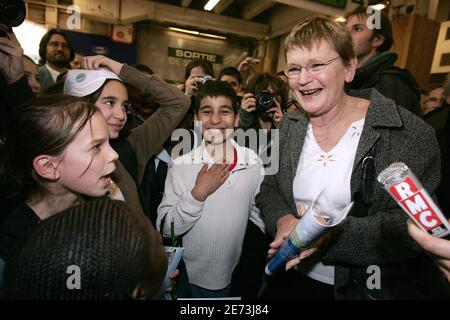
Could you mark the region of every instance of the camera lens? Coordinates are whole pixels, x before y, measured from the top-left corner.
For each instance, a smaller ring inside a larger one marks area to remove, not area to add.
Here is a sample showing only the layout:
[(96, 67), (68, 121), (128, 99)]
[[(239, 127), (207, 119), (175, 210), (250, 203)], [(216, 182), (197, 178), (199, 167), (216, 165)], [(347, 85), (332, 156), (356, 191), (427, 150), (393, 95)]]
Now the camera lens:
[(13, 20), (18, 16), (19, 12), (19, 11), (18, 7), (14, 6), (10, 4), (6, 4), (5, 8), (4, 9), (4, 15), (7, 20)]
[(16, 27), (20, 25), (24, 20), (26, 16), (26, 9), (23, 1), (11, 0), (0, 0), (0, 23), (5, 24), (10, 27)]
[(274, 101), (272, 95), (269, 91), (265, 90), (264, 90), (257, 94), (256, 97), (257, 104), (256, 106), (257, 110), (259, 110), (264, 112), (271, 108), (273, 105)]

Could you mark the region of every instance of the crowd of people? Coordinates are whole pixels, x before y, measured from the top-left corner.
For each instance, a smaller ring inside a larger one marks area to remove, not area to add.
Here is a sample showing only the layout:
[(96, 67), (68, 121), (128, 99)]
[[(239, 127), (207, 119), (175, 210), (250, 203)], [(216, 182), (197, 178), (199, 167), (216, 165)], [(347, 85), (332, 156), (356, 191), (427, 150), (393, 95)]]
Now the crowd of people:
[[(416, 227), (375, 178), (393, 162), (404, 162), (417, 176), (445, 214), (450, 214), (449, 113), (450, 79), (426, 92), (421, 102), (421, 89), (411, 73), (394, 65), (398, 56), (390, 50), (394, 41), (388, 17), (381, 12), (381, 28), (370, 30), (365, 6), (346, 14), (346, 24), (322, 15), (308, 17), (293, 28), (284, 42), (286, 69), (277, 74), (248, 72), (254, 59), (247, 57), (237, 66), (225, 66), (217, 77), (210, 62), (195, 58), (186, 67), (184, 79), (177, 85), (169, 84), (144, 64), (132, 66), (101, 55), (80, 56), (62, 30), (52, 29), (40, 40), (40, 66), (24, 54), (21, 46), (9, 26), (0, 24), (6, 36), (0, 38), (0, 122), (0, 299), (162, 299), (161, 290), (176, 290), (177, 297), (202, 299), (231, 297), (277, 299), (450, 299), (450, 241), (433, 237)], [(319, 194), (323, 199), (321, 214), (333, 216), (354, 202), (348, 217), (287, 263), (285, 271), (273, 276), (262, 297), (259, 293), (267, 261), (275, 255)], [(168, 261), (163, 244), (175, 244), (184, 246), (182, 261), (170, 278), (175, 280), (167, 289), (163, 286)], [(381, 269), (381, 288), (367, 287), (368, 267), (375, 265)], [(69, 269), (82, 272), (82, 286), (69, 285)], [(242, 145), (236, 136), (242, 133), (247, 138)], [(267, 169), (276, 163), (276, 173)]]

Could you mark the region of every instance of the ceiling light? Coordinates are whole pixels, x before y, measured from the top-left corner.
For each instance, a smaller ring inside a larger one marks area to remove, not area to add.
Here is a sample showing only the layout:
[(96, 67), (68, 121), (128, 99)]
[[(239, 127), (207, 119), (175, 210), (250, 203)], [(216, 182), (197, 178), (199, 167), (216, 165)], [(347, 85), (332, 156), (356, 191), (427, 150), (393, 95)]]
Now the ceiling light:
[(199, 32), (197, 31), (188, 30), (179, 28), (171, 27), (169, 27), (169, 29), (177, 32), (187, 33), (188, 34), (199, 35)]
[(226, 40), (227, 38), (224, 36), (215, 35), (211, 34), (203, 33), (199, 33), (200, 36), (202, 36), (218, 39)]
[(206, 37), (225, 40), (228, 39), (224, 36), (221, 36), (212, 34), (204, 33), (197, 31), (190, 30), (179, 28), (173, 27), (169, 27), (170, 30), (183, 33), (189, 34)]
[(209, 0), (204, 7), (204, 10), (209, 11), (210, 11), (221, 1), (219, 0)]
[(374, 5), (368, 6), (374, 9), (375, 10), (381, 11), (381, 10), (385, 9), (386, 5), (384, 4), (378, 4)]

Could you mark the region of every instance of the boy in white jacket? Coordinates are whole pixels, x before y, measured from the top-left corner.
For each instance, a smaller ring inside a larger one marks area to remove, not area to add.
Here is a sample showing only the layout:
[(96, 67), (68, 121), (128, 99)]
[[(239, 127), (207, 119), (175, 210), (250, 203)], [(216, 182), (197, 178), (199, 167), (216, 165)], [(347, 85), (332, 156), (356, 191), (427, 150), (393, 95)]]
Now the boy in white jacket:
[(252, 150), (238, 145), (232, 138), (238, 104), (236, 94), (229, 84), (219, 81), (207, 81), (199, 90), (196, 96), (195, 106), (198, 119), (201, 123), (203, 138), (201, 145), (189, 153), (174, 160), (174, 164), (169, 171), (166, 181), (164, 197), (158, 209), (157, 227), (162, 225), (162, 233), (169, 238), (173, 220), (175, 236), (182, 236), (185, 249), (183, 258), (188, 272), (192, 296), (198, 298), (224, 297), (229, 295), (232, 272), (239, 260), (247, 224), (249, 219), (264, 232), (264, 225), (258, 209), (255, 205), (255, 198), (264, 176), (263, 163)]

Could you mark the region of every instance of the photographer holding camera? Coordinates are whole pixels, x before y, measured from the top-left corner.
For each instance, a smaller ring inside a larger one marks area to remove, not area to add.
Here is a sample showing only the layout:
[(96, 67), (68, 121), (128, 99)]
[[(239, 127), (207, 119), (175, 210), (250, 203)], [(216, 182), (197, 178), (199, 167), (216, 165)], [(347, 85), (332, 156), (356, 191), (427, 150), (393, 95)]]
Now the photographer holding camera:
[(9, 111), (14, 107), (21, 104), (25, 100), (34, 96), (33, 92), (28, 83), (24, 72), (23, 57), (23, 50), (12, 30), (12, 27), (17, 27), (24, 21), (26, 14), (24, 3), (22, 1), (2, 0), (0, 3), (0, 99), (3, 108), (0, 111), (0, 139), (3, 137)]
[(241, 119), (240, 126), (244, 130), (249, 128), (270, 130), (278, 127), (282, 119), (284, 114), (283, 110), (288, 100), (288, 90), (287, 86), (282, 80), (275, 76), (268, 73), (259, 73), (249, 80), (247, 88), (247, 92), (244, 96), (239, 110)]
[[(0, 0), (0, 102), (0, 147), (4, 137), (10, 112), (26, 100), (35, 96), (29, 85), (25, 74), (23, 60), (23, 50), (12, 30), (12, 28), (20, 25), (23, 21), (25, 17), (25, 7), (22, 1), (8, 1)], [(0, 215), (0, 222), (4, 219), (3, 214), (10, 211), (15, 204), (16, 199), (6, 198), (6, 194), (11, 194), (10, 190), (1, 189), (0, 192), (0, 208), (2, 208)], [(0, 258), (0, 270), (2, 262)], [(4, 177), (3, 172), (0, 177)]]
[(199, 88), (202, 84), (208, 80), (214, 80), (214, 73), (212, 64), (208, 61), (203, 59), (194, 59), (187, 65), (184, 80), (184, 88), (181, 89), (190, 97), (195, 96)]
[(251, 75), (256, 73), (254, 66), (255, 66), (261, 63), (261, 60), (257, 58), (251, 57), (245, 57), (240, 63), (237, 69), (240, 73), (241, 74), (243, 79), (243, 83), (247, 83), (247, 79), (249, 79)]
[[(245, 142), (245, 146), (256, 152), (262, 160), (265, 168), (270, 167), (272, 160), (272, 145), (277, 143), (275, 137), (272, 142), (272, 133), (271, 129), (276, 129), (279, 125), (284, 115), (283, 111), (288, 101), (288, 87), (279, 77), (266, 73), (258, 73), (248, 80), (246, 91), (239, 110), (240, 118), (240, 128), (247, 131), (256, 130), (257, 146), (251, 144), (251, 138)], [(263, 249), (272, 241), (265, 234), (261, 232), (255, 224), (249, 221), (246, 231), (239, 263), (236, 267), (233, 273), (231, 291), (233, 295), (242, 297), (246, 299), (255, 299), (261, 284), (260, 282), (266, 261), (267, 252)]]

